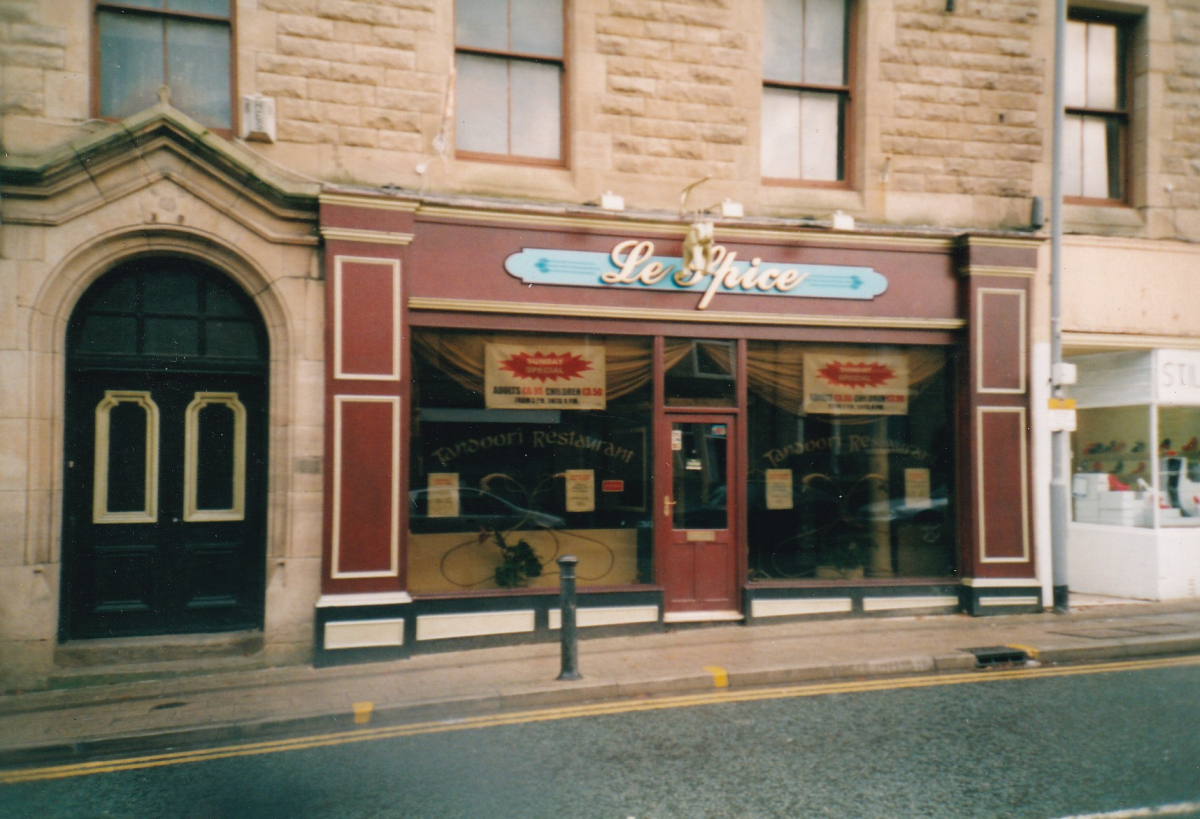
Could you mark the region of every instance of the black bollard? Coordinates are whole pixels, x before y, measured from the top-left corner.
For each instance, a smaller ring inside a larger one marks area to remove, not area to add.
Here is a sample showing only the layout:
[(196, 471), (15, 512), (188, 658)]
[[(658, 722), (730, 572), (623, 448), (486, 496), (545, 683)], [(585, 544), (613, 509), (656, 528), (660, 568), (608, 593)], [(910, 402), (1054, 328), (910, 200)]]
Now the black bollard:
[(576, 567), (578, 560), (574, 555), (565, 555), (556, 560), (560, 570), (561, 638), (561, 653), (562, 657), (561, 672), (557, 680), (577, 680), (582, 678), (578, 668), (578, 660), (576, 622)]

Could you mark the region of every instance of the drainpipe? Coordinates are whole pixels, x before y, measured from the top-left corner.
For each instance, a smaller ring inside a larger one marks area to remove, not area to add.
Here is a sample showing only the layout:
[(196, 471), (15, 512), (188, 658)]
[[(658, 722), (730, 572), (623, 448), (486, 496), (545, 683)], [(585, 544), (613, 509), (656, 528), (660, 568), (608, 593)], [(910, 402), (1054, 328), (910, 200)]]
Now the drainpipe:
[[(1063, 151), (1066, 0), (1055, 0), (1054, 80), (1052, 156), (1050, 289), (1051, 293), (1051, 385), (1053, 398), (1064, 398), (1062, 362), (1061, 292), (1063, 201), (1062, 178)], [(1050, 497), (1052, 578), (1055, 612), (1066, 613), (1069, 609), (1067, 570), (1067, 544), (1069, 511), (1068, 458), (1069, 432), (1056, 428), (1052, 432), (1052, 468)]]

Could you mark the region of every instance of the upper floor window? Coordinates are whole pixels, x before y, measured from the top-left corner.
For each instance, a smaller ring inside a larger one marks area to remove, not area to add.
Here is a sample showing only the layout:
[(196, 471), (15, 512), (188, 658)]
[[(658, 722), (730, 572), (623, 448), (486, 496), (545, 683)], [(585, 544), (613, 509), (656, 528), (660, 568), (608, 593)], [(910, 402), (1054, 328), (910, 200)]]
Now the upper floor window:
[(846, 179), (846, 126), (850, 97), (848, 74), (848, 0), (765, 0), (763, 59), (762, 139), (761, 160), (763, 177), (811, 182), (840, 182)]
[(206, 126), (222, 130), (232, 128), (231, 0), (96, 0), (97, 59), (98, 78), (95, 84), (96, 108), (100, 117), (122, 118), (157, 103), (157, 89), (165, 84), (170, 90), (172, 105)]
[(1127, 30), (1111, 20), (1079, 18), (1067, 22), (1064, 78), (1063, 187), (1064, 196), (1079, 199), (1120, 200), (1125, 198), (1125, 159), (1129, 110), (1126, 73)]
[(456, 147), (459, 155), (504, 156), (556, 164), (562, 160), (562, 127), (564, 60), (564, 16), (562, 0), (456, 0)]

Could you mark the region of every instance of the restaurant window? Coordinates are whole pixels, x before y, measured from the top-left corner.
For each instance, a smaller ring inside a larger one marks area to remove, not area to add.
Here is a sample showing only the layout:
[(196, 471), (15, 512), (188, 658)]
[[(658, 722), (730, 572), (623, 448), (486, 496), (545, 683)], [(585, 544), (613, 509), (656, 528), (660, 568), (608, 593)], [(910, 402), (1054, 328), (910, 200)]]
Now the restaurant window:
[(751, 581), (878, 578), (945, 578), (955, 574), (953, 393), (946, 352), (941, 348), (826, 345), (751, 341), (747, 353), (749, 431), (748, 538)]
[(651, 449), (652, 349), (649, 339), (606, 336), (525, 334), (418, 330), (413, 333), (414, 382), (409, 507), (408, 587), (416, 594), (558, 587), (556, 559), (565, 554), (576, 555), (579, 587), (626, 586), (652, 581)]
[(737, 405), (736, 388), (736, 342), (728, 340), (699, 340), (667, 338), (664, 345), (665, 401), (668, 407), (733, 407)]
[(850, 102), (848, 71), (848, 3), (844, 0), (766, 0), (764, 7), (763, 80), (761, 147), (762, 174), (764, 178), (813, 182), (839, 182), (845, 180), (847, 114)]
[(1127, 87), (1127, 27), (1114, 21), (1074, 15), (1067, 23), (1064, 78), (1063, 185), (1064, 197), (1083, 200), (1121, 200), (1125, 198), (1125, 160), (1130, 105)]
[(96, 107), (100, 117), (120, 119), (157, 103), (159, 86), (169, 87), (173, 106), (209, 128), (228, 129), (232, 128), (231, 0), (97, 0), (96, 9), (98, 80), (96, 84)]
[(556, 163), (562, 159), (562, 127), (564, 60), (564, 14), (561, 0), (456, 0), (455, 42), (456, 46), (456, 146), (459, 156), (503, 156)]

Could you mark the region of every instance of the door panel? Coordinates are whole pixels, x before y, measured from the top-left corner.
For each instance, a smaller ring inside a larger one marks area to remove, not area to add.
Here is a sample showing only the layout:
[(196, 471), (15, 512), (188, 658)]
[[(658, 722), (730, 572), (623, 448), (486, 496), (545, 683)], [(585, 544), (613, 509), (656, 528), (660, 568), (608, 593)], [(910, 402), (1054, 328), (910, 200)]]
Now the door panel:
[(666, 611), (671, 612), (694, 611), (729, 611), (738, 610), (736, 512), (732, 505), (735, 498), (736, 476), (734, 465), (735, 417), (712, 414), (668, 417), (663, 425), (670, 452), (659, 460), (666, 468), (661, 485), (667, 490), (663, 496), (659, 546)]
[(266, 454), (266, 392), (261, 375), (96, 372), (75, 375), (68, 398), (68, 440), (64, 547), (68, 566), (64, 574), (64, 636), (85, 637), (225, 630), (260, 627), (264, 562)]
[(64, 449), (63, 556), (60, 635), (61, 639), (228, 630), (261, 627), (264, 597), (269, 338), (253, 299), (226, 276), (198, 262), (178, 257), (147, 257), (123, 264), (93, 283), (81, 298), (67, 327), (67, 366)]

